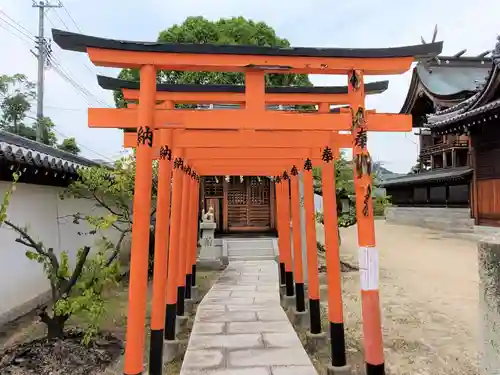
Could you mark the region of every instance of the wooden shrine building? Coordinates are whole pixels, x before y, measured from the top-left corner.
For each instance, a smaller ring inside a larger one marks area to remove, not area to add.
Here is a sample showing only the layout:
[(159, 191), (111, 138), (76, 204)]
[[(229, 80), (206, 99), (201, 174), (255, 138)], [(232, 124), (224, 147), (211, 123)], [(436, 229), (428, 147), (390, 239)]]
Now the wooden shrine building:
[[(500, 226), (500, 133), (500, 39), (495, 49), (474, 57), (465, 57), (460, 54), (448, 57), (442, 56), (418, 63), (414, 70), (409, 91), (401, 112), (413, 114), (413, 127), (417, 129), (420, 151), (414, 173), (388, 180), (384, 184), (395, 205), (401, 207), (429, 207), (466, 208), (468, 219), (471, 224), (486, 226)], [(442, 216), (444, 211), (439, 211)]]
[[(276, 193), (274, 181), (268, 176), (203, 176), (200, 183), (200, 210), (207, 210), (212, 206), (217, 227), (216, 233), (220, 234), (263, 233), (275, 233), (277, 228), (276, 219)], [(206, 96), (205, 104), (196, 104), (196, 110), (216, 110), (241, 109), (241, 100), (245, 92), (245, 86), (225, 85), (210, 85), (203, 87), (187, 84), (157, 84), (157, 92), (176, 92), (178, 102), (185, 103), (186, 97), (193, 92)], [(335, 86), (317, 87), (265, 87), (266, 94), (275, 94), (269, 98), (272, 102), (266, 105), (266, 110), (293, 112), (296, 107), (289, 104), (281, 105), (281, 95), (288, 95), (287, 101), (291, 100), (297, 104), (306, 104), (310, 102), (309, 97), (316, 94), (336, 96), (348, 94), (348, 86)], [(98, 83), (103, 89), (112, 90), (122, 90), (127, 98), (135, 98), (139, 89), (139, 82), (117, 79), (104, 76), (98, 76)], [(365, 84), (365, 91), (367, 95), (379, 94), (387, 90), (389, 81), (378, 81)], [(233, 102), (220, 103), (216, 94), (225, 95), (229, 93), (235, 97)], [(331, 113), (340, 112), (339, 107), (330, 109)], [(127, 106), (135, 101), (129, 100)]]

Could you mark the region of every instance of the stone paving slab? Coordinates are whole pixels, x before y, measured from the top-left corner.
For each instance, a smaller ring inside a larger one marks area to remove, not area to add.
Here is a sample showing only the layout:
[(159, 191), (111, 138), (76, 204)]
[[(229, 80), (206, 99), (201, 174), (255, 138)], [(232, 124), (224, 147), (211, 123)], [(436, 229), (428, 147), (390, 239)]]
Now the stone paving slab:
[(232, 261), (199, 306), (193, 329), (181, 370), (182, 375), (318, 375), (280, 304), (277, 266), (275, 260), (264, 260), (260, 261)]

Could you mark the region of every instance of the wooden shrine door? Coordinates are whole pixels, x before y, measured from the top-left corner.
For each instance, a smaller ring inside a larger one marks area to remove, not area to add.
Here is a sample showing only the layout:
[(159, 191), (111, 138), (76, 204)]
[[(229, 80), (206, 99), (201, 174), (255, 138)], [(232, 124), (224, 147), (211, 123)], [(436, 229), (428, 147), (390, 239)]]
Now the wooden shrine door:
[(244, 177), (242, 182), (239, 176), (232, 176), (230, 181), (227, 185), (227, 212), (227, 225), (228, 231), (264, 231), (269, 230), (273, 227), (271, 218), (272, 216), (271, 209), (272, 197), (270, 179), (262, 177), (260, 180), (256, 177)]

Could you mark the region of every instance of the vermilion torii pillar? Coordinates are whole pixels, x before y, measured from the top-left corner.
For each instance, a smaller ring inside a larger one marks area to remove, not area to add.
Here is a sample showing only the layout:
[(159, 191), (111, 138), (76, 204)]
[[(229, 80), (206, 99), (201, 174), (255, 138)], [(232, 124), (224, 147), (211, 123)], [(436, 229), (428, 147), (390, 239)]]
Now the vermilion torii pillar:
[[(307, 129), (318, 131), (351, 131), (354, 119), (347, 113), (290, 113), (265, 110), (266, 96), (264, 78), (265, 73), (346, 74), (360, 78), (361, 87), (354, 78), (349, 81), (353, 89), (348, 91), (349, 103), (355, 112), (355, 156), (359, 165), (366, 169), (366, 146), (358, 146), (363, 139), (360, 129), (375, 131), (411, 131), (411, 120), (410, 116), (376, 114), (362, 109), (363, 119), (359, 116), (364, 98), (362, 75), (401, 74), (408, 70), (416, 58), (430, 58), (441, 53), (442, 43), (395, 48), (371, 49), (280, 48), (268, 47), (191, 45), (127, 42), (92, 37), (54, 30), (53, 35), (55, 42), (64, 49), (87, 52), (92, 62), (99, 66), (141, 69), (139, 107), (135, 109), (90, 111), (88, 116), (104, 127), (137, 129), (139, 143), (137, 150), (130, 284), (130, 310), (127, 326), (127, 343), (124, 371), (126, 375), (137, 375), (143, 372), (142, 362), (147, 284), (147, 252), (149, 220), (151, 181), (151, 161), (149, 144), (152, 129), (186, 129), (182, 134), (174, 130), (173, 141), (175, 147), (201, 147), (208, 144), (212, 147), (225, 147), (232, 136), (227, 130), (244, 131), (245, 140), (239, 139), (240, 145), (256, 142), (263, 136), (258, 130), (272, 130), (260, 147), (266, 147), (281, 138), (280, 131), (296, 131), (296, 147), (311, 147), (311, 139), (303, 139), (300, 130)], [(155, 114), (156, 87), (155, 72), (159, 70), (241, 72), (245, 74), (245, 108), (235, 111), (202, 111), (165, 109)], [(374, 260), (373, 219), (371, 213), (371, 189), (370, 178), (360, 176), (356, 181), (358, 213), (361, 253), (371, 260), (361, 264), (363, 280), (362, 285), (366, 361), (368, 375), (384, 374), (378, 293), (378, 283), (371, 277)], [(195, 129), (218, 129), (205, 137), (193, 140), (189, 133)], [(259, 166), (251, 166), (245, 174), (261, 172)], [(312, 180), (311, 172), (305, 172), (306, 188)], [(313, 227), (308, 229), (308, 242), (311, 242)], [(207, 166), (204, 172), (213, 175), (215, 171)], [(306, 203), (313, 215), (312, 200)], [(227, 172), (233, 167), (228, 167), (220, 174), (232, 174)], [(175, 225), (172, 221), (171, 234)]]
[[(149, 231), (151, 203), (152, 175), (152, 159), (151, 155), (152, 139), (147, 138), (145, 133), (138, 132), (136, 154), (136, 174), (134, 190), (132, 237), (129, 285), (129, 301), (128, 322), (141, 322), (141, 324), (134, 323), (127, 324), (125, 356), (126, 360), (125, 367), (125, 374), (141, 374), (143, 366), (143, 355), (145, 334), (144, 329), (144, 324), (146, 317), (146, 311)], [(138, 110), (138, 117), (137, 121), (140, 129), (152, 126), (154, 121), (154, 96), (156, 80), (156, 71), (153, 65), (146, 65), (141, 68), (140, 74), (141, 80), (141, 87), (140, 104)]]
[[(167, 269), (169, 254), (168, 249), (169, 241), (170, 219), (171, 181), (172, 168), (171, 155), (162, 152), (160, 158), (158, 165), (158, 179), (156, 221), (154, 261), (153, 276), (153, 297), (151, 317), (150, 360), (149, 364), (151, 373), (156, 374), (161, 373), (163, 364), (163, 344), (164, 336), (167, 338), (172, 336), (169, 332), (164, 330), (168, 325), (166, 306), (169, 296), (166, 294), (167, 290)], [(158, 134), (163, 144), (171, 144), (172, 132), (168, 130), (164, 130)], [(170, 255), (171, 261), (174, 254), (170, 251)]]
[(372, 190), (372, 161), (367, 149), (367, 122), (364, 100), (363, 72), (359, 70), (353, 70), (349, 75), (349, 92), (351, 96), (352, 119), (353, 127), (352, 135), (353, 141), (354, 180), (356, 197), (356, 213), (358, 234), (360, 279), (362, 306), (363, 327), (366, 367), (367, 375), (385, 374), (383, 343), (381, 327), (381, 317), (378, 287), (379, 277), (379, 261), (378, 252), (375, 246), (375, 233), (373, 213)]
[[(310, 149), (283, 148), (282, 147), (270, 148), (215, 148), (203, 147), (201, 148), (190, 148), (184, 149), (185, 155), (200, 168), (209, 166), (216, 167), (218, 166), (225, 169), (249, 166), (255, 166), (259, 161), (263, 161), (267, 165), (280, 165), (284, 164), (292, 165), (296, 164), (299, 165), (303, 164), (303, 160), (291, 158), (301, 156), (305, 159), (308, 156), (317, 163), (321, 162), (323, 156), (324, 150), (318, 147)], [(286, 254), (286, 266), (288, 274), (287, 290), (287, 296), (293, 296), (293, 277), (291, 255), (288, 255), (289, 245), (286, 240), (279, 245), (281, 250), (280, 255)], [(326, 140), (331, 147), (329, 152), (338, 156), (338, 152), (339, 148), (345, 148), (351, 145), (351, 136), (347, 134), (334, 134), (330, 143)], [(299, 291), (297, 295), (298, 301), (298, 311), (304, 311), (303, 304), (303, 275), (301, 262), (296, 264), (296, 273), (300, 276)], [(300, 243), (300, 231), (296, 230), (294, 235), (300, 246), (295, 246), (295, 250), (299, 255), (301, 250)], [(132, 146), (131, 134), (125, 134), (125, 147)], [(153, 157), (159, 156), (159, 147), (156, 145), (153, 152)], [(283, 238), (288, 238), (287, 234), (280, 236), (280, 243)], [(279, 232), (286, 233), (287, 231), (282, 228)], [(283, 261), (282, 267), (285, 268), (285, 262)], [(293, 175), (293, 169), (289, 172)], [(289, 212), (285, 215), (290, 217)], [(299, 224), (294, 224), (298, 228)], [(291, 169), (285, 168), (284, 175), (287, 169)], [(336, 234), (336, 228), (333, 232)]]

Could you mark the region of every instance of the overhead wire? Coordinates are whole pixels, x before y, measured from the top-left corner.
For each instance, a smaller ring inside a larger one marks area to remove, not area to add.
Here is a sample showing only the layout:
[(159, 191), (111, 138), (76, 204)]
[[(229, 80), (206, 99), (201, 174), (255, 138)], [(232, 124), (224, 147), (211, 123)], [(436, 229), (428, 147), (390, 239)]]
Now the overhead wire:
[(91, 152), (109, 161), (114, 162), (114, 160), (86, 146), (80, 142), (79, 143), (76, 139), (76, 137), (70, 137), (59, 131), (55, 129), (53, 129), (55, 133), (66, 139), (70, 138), (74, 138), (77, 145), (78, 146), (82, 148), (86, 149)]
[[(90, 107), (90, 102), (86, 99), (90, 98), (101, 105), (108, 107), (111, 107), (102, 100), (98, 99), (88, 90), (76, 81), (68, 70), (64, 68), (60, 62), (56, 60), (54, 56), (51, 53), (47, 54), (47, 59), (51, 64), (59, 75), (68, 82), (80, 93), (84, 95), (84, 98)], [(31, 46), (31, 43), (37, 43), (36, 37), (30, 33), (28, 29), (8, 15), (6, 12), (0, 9), (0, 20), (18, 33), (18, 35), (4, 25), (0, 23), (0, 26), (13, 35), (25, 43)], [(56, 15), (67, 28), (66, 24), (57, 13)], [(84, 64), (83, 64), (85, 68), (89, 70), (94, 76), (95, 74)], [(54, 26), (54, 24), (50, 18), (48, 18), (49, 22)]]
[(91, 104), (89, 100), (89, 96), (92, 97), (88, 92), (84, 92), (86, 91), (75, 81), (66, 73), (64, 71), (62, 67), (50, 59), (51, 66), (54, 71), (62, 78), (72, 86), (80, 96), (84, 99), (87, 104), (87, 105), (91, 106)]
[(53, 12), (55, 15), (57, 17), (67, 30), (69, 30), (69, 28), (65, 22), (58, 13), (56, 9), (57, 8), (52, 8)]
[(71, 15), (69, 11), (64, 4), (60, 1), (61, 4), (63, 9), (67, 14), (70, 19), (80, 33), (83, 33), (82, 30)]
[[(112, 162), (116, 161), (92, 149), (87, 146), (76, 140), (76, 137), (70, 137), (67, 135), (61, 132), (54, 127), (54, 128), (50, 129), (52, 130), (57, 134), (65, 139), (72, 138), (74, 138), (77, 145), (78, 146), (91, 152), (94, 154), (99, 156)], [(32, 116), (27, 115), (26, 117), (35, 120), (37, 120), (34, 113), (31, 113)]]
[[(82, 33), (82, 30), (71, 15), (69, 11), (61, 0), (59, 2), (61, 6), (64, 10), (72, 22), (80, 33)], [(71, 31), (67, 25), (62, 19), (55, 8), (52, 8), (53, 11), (61, 22), (67, 31)], [(94, 76), (95, 76), (95, 73), (86, 63), (82, 62), (82, 64), (88, 72)], [(53, 22), (49, 20), (54, 27), (56, 27)]]
[[(4, 29), (12, 35), (32, 47), (32, 43), (37, 43), (37, 37), (32, 34), (28, 29), (8, 15), (8, 14), (0, 8), (0, 27)], [(49, 53), (47, 58), (56, 72), (65, 80), (72, 85), (75, 89), (84, 99), (89, 106), (91, 105), (88, 100), (88, 97), (101, 104), (109, 107), (108, 104), (98, 99), (89, 91), (80, 85), (62, 65)], [(109, 161), (114, 162), (114, 160), (94, 150), (80, 142), (76, 141), (77, 145)], [(49, 108), (53, 108), (62, 110), (77, 111), (85, 111), (84, 109), (64, 108), (61, 107), (47, 106)], [(63, 4), (61, 3), (64, 9), (77, 28), (81, 32), (80, 28)], [(57, 134), (65, 138), (71, 138), (54, 128), (52, 130)], [(69, 30), (68, 26), (60, 16), (55, 11), (57, 17), (65, 27)], [(38, 120), (36, 114), (33, 113), (30, 115), (25, 116), (33, 120)], [(83, 64), (94, 76), (96, 74), (91, 71), (89, 67)], [(47, 17), (50, 23), (55, 27), (53, 21), (48, 17)]]
[[(30, 46), (32, 46), (32, 44), (28, 41), (22, 37), (18, 34), (15, 33), (10, 30), (12, 29), (10, 29), (5, 26), (0, 22), (0, 28), (4, 29), (5, 30), (15, 37), (22, 41)], [(1, 21), (2, 21), (1, 17), (0, 20)]]
[[(7, 14), (4, 10), (0, 9), (0, 21), (1, 20), (10, 26), (29, 39), (35, 42), (36, 42), (36, 37), (26, 28)], [(2, 18), (1, 15), (2, 15), (8, 19), (9, 20), (5, 20), (5, 18)]]
[(54, 106), (48, 105), (44, 105), (44, 107), (52, 109), (55, 109), (65, 111), (71, 111), (82, 112), (86, 112), (87, 110), (88, 109), (79, 108), (81, 109), (75, 108), (69, 108)]

